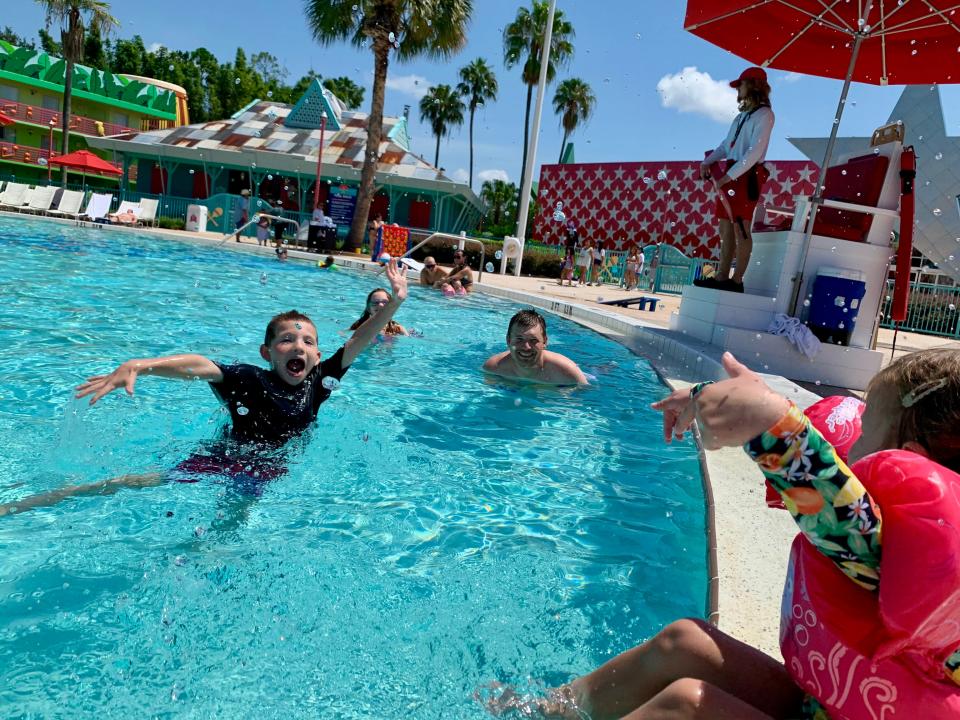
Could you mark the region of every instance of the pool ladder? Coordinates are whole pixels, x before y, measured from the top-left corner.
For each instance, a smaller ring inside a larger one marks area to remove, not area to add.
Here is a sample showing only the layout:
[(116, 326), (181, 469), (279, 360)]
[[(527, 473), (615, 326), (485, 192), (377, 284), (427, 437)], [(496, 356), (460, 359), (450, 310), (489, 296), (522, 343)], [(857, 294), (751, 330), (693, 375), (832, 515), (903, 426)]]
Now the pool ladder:
[(294, 247), (299, 249), (299, 244), (301, 229), (300, 223), (294, 220), (281, 216), (272, 215), (265, 213), (257, 213), (253, 218), (239, 228), (226, 234), (218, 244), (218, 246), (223, 244), (231, 238), (241, 233), (249, 227), (258, 223), (261, 218), (268, 218), (272, 220), (294, 225), (295, 229), (294, 238), (295, 242)]

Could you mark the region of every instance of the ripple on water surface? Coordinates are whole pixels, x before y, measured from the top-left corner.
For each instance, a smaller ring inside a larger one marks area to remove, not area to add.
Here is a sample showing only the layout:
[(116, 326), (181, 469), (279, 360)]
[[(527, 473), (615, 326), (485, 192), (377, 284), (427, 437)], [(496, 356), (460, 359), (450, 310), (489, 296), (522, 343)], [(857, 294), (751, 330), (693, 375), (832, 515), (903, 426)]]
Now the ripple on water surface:
[[(0, 707), (25, 716), (122, 718), (154, 716), (279, 717), (482, 718), (472, 692), (490, 680), (561, 682), (638, 643), (676, 616), (703, 615), (706, 590), (704, 512), (696, 454), (689, 443), (662, 446), (658, 417), (647, 405), (664, 391), (650, 368), (624, 348), (563, 320), (549, 316), (550, 348), (573, 356), (599, 379), (594, 387), (576, 391), (521, 388), (484, 379), (477, 369), (489, 354), (501, 349), (512, 305), (481, 297), (450, 300), (414, 287), (397, 320), (425, 335), (376, 346), (358, 360), (322, 409), (315, 428), (287, 449), (288, 474), (254, 497), (215, 479), (81, 498), (0, 521)], [(117, 392), (93, 408), (71, 398), (72, 387), (88, 375), (109, 371), (123, 359), (192, 351), (220, 360), (256, 363), (265, 324), (274, 313), (294, 307), (314, 317), (324, 355), (335, 351), (377, 280), (368, 275), (320, 272), (309, 266), (131, 235), (0, 217), (0, 261), (8, 274), (1, 292), (0, 397), (0, 503), (67, 485), (169, 468), (216, 437), (226, 418), (206, 384), (146, 378), (131, 399)]]

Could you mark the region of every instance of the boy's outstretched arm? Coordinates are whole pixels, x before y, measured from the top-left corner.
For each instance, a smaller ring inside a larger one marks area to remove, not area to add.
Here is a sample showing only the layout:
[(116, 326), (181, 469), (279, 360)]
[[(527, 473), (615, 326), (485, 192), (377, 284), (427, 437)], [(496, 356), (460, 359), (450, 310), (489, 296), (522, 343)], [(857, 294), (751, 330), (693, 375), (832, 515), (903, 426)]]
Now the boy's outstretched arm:
[(392, 318), (407, 296), (407, 281), (405, 275), (406, 267), (398, 267), (396, 259), (392, 258), (387, 265), (386, 274), (392, 289), (392, 297), (389, 303), (374, 315), (369, 318), (359, 327), (345, 344), (342, 362), (344, 368), (349, 366), (376, 337)]
[(186, 354), (147, 359), (134, 359), (126, 361), (110, 374), (90, 377), (82, 384), (76, 387), (76, 398), (81, 398), (91, 394), (90, 405), (94, 404), (101, 398), (113, 390), (123, 387), (129, 395), (133, 395), (135, 382), (140, 374), (179, 379), (198, 379), (210, 382), (220, 382), (223, 378), (220, 368), (206, 357), (194, 354)]

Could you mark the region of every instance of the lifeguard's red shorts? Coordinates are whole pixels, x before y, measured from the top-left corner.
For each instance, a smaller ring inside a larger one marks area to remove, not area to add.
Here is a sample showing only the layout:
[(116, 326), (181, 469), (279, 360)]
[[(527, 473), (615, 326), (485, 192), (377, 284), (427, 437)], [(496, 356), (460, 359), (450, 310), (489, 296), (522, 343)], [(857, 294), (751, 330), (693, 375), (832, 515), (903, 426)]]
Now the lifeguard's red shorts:
[[(734, 220), (741, 219), (746, 223), (752, 223), (754, 212), (759, 199), (759, 192), (756, 199), (750, 200), (748, 189), (750, 170), (721, 188), (722, 196), (718, 196), (714, 207), (715, 219), (720, 220), (729, 220), (730, 216), (724, 206), (723, 199), (725, 198), (729, 204)], [(715, 163), (711, 167), (711, 171), (718, 181), (735, 162), (729, 159), (720, 163)]]

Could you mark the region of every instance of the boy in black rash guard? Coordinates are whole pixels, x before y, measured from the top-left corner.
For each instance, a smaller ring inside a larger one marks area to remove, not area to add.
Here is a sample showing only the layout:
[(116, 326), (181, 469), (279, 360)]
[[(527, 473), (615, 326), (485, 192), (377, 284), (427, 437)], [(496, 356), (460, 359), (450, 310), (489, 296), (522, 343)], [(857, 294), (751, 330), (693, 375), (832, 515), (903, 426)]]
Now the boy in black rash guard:
[[(218, 474), (241, 480), (258, 494), (260, 483), (279, 477), (285, 470), (275, 451), (308, 428), (316, 418), (320, 406), (330, 395), (353, 362), (384, 328), (407, 296), (407, 285), (404, 270), (392, 259), (385, 272), (394, 293), (389, 302), (360, 326), (345, 344), (330, 357), (321, 361), (315, 325), (308, 317), (294, 310), (275, 316), (268, 325), (259, 355), (271, 365), (269, 370), (247, 364), (228, 365), (215, 362), (201, 355), (189, 354), (126, 361), (110, 374), (91, 377), (77, 388), (76, 398), (91, 396), (90, 405), (121, 386), (131, 396), (138, 376), (144, 374), (177, 379), (201, 379), (207, 381), (231, 414), (230, 444), (218, 443), (211, 453), (194, 454), (176, 467), (174, 478), (186, 482), (196, 482), (196, 474)], [(0, 506), (0, 517), (9, 512), (50, 505), (70, 496), (111, 493), (122, 487), (143, 487), (159, 485), (171, 478), (168, 473), (152, 473), (126, 476), (93, 484), (64, 488)]]

